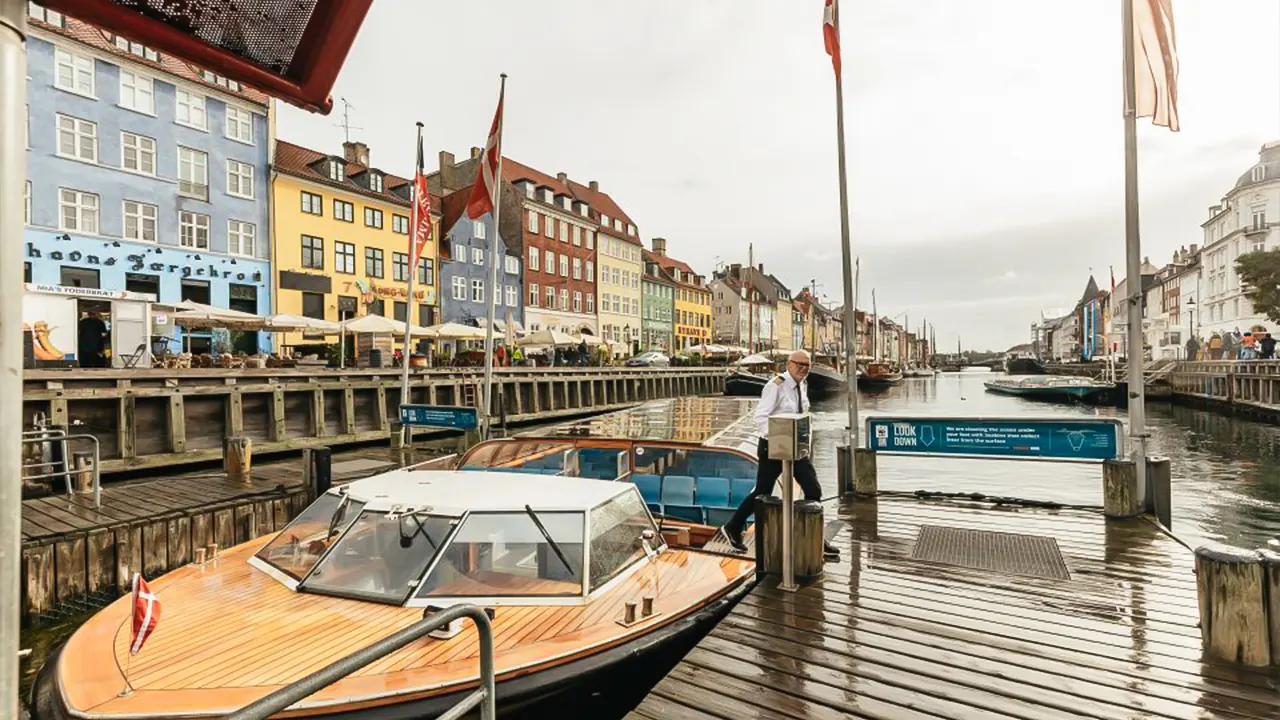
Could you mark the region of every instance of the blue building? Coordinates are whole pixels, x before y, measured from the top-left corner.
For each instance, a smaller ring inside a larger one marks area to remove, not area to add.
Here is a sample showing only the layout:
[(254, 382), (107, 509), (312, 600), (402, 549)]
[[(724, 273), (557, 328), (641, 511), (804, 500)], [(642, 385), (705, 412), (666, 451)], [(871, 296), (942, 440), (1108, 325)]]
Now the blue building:
[[(27, 283), (152, 294), (165, 304), (187, 300), (259, 314), (270, 314), (269, 182), (270, 100), (264, 94), (141, 45), (32, 4), (27, 50), (28, 70), (26, 224), (24, 239)], [(250, 332), (231, 335), (237, 350), (269, 349), (270, 334)], [(196, 331), (191, 339), (194, 351), (210, 346), (210, 334)], [(93, 300), (80, 300), (79, 314), (95, 309)], [(178, 338), (182, 331), (174, 328), (163, 333)]]
[(482, 326), (487, 315), (490, 288), (489, 242), (494, 237), (498, 268), (497, 303), (495, 309), (495, 328), (503, 333), (508, 317), (517, 324), (518, 329), (523, 329), (523, 276), (520, 256), (506, 254), (506, 244), (497, 233), (491, 212), (476, 220), (470, 220), (465, 211), (466, 201), (471, 191), (469, 187), (444, 197), (442, 219), (443, 237), (439, 247), (439, 293), (442, 321)]

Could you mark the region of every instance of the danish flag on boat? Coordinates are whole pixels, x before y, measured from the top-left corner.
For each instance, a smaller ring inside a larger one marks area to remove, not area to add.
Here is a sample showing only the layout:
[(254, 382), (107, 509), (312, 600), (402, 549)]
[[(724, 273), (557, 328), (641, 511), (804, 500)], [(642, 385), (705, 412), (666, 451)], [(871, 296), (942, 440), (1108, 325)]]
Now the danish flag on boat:
[(158, 597), (151, 590), (148, 584), (139, 572), (134, 574), (132, 586), (132, 626), (130, 648), (130, 655), (136, 655), (156, 628), (161, 617), (161, 605)]

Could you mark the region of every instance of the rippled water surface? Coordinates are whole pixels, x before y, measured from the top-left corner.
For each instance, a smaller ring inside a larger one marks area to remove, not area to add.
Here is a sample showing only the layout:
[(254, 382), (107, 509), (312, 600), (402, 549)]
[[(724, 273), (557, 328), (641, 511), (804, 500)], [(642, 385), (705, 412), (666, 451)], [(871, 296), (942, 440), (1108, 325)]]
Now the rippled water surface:
[[(1257, 547), (1280, 532), (1280, 427), (1164, 403), (1148, 403), (1149, 453), (1171, 458), (1174, 532), (1192, 545), (1210, 539)], [(1078, 504), (1101, 505), (1101, 467), (1066, 463), (995, 461), (947, 458), (880, 457), (878, 472), (881, 490), (931, 490), (975, 492)], [(1115, 417), (1128, 421), (1127, 412), (1113, 408), (1038, 402), (985, 392), (984, 382), (993, 377), (989, 372), (967, 372), (906, 379), (901, 385), (876, 394), (860, 393), (860, 418), (881, 414), (905, 415)], [(841, 439), (846, 418), (843, 398), (818, 403), (815, 457), (826, 492), (835, 493), (834, 448)]]

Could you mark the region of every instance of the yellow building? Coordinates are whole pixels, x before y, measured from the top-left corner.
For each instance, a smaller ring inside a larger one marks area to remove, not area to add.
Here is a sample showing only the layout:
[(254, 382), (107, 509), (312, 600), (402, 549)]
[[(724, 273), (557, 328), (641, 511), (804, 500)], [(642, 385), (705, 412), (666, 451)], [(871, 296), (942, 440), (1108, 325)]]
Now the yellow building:
[(712, 296), (703, 276), (697, 274), (686, 263), (667, 256), (665, 238), (652, 238), (654, 260), (670, 273), (676, 284), (673, 321), (674, 352), (681, 351), (691, 346), (710, 343), (712, 328)]
[[(418, 306), (411, 319), (422, 326), (435, 324), (438, 311), (436, 276), (436, 242), (439, 232), (438, 198), (433, 198), (433, 233), (419, 264), (419, 275), (412, 303), (408, 296), (411, 201), (412, 182), (369, 166), (369, 147), (357, 142), (343, 143), (344, 156), (333, 156), (277, 140), (272, 172), (272, 256), (275, 312), (337, 321), (371, 313), (406, 320), (410, 305)], [(283, 335), (279, 343), (285, 346), (335, 341), (296, 333)]]

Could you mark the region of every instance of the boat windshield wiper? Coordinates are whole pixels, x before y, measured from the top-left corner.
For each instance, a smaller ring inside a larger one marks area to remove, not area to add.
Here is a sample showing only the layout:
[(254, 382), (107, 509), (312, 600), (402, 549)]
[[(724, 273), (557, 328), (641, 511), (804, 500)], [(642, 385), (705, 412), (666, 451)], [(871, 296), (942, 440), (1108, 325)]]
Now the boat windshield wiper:
[(409, 535), (405, 534), (403, 528), (402, 521), (400, 521), (400, 547), (407, 549), (411, 547), (413, 539), (420, 535), (425, 538), (433, 550), (438, 549), (439, 545), (430, 535), (426, 527), (418, 518), (416, 513), (411, 513), (407, 516), (416, 523), (417, 529)]
[(337, 532), (339, 526), (345, 518), (345, 513), (350, 500), (350, 495), (344, 493), (333, 513), (330, 520), (326, 534), (325, 541), (328, 542)]
[(572, 578), (576, 579), (576, 573), (559, 546), (549, 533), (535, 512), (530, 505), (526, 504), (525, 510), (561, 562), (570, 574)]

